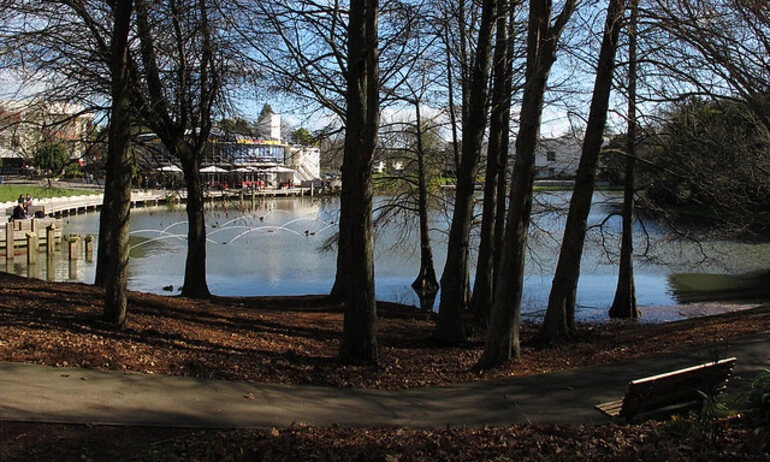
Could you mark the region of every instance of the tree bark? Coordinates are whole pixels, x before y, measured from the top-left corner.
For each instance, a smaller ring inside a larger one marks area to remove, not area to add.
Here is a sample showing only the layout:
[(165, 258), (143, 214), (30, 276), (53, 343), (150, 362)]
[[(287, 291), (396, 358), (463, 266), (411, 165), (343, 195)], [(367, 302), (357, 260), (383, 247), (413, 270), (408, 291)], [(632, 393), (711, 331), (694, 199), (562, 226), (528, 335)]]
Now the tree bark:
[(340, 224), (340, 235), (345, 245), (344, 260), (347, 279), (344, 285), (344, 297), (345, 307), (342, 336), (339, 356), (344, 361), (373, 364), (379, 364), (379, 354), (376, 333), (377, 316), (374, 281), (374, 248), (372, 210), (372, 161), (378, 138), (379, 119), (378, 14), (378, 0), (352, 0), (348, 30), (348, 65), (346, 101), (347, 108), (344, 162), (343, 161)]
[(108, 279), (110, 261), (113, 257), (115, 251), (111, 249), (112, 235), (114, 231), (112, 219), (116, 198), (115, 200), (114, 181), (113, 172), (115, 168), (116, 159), (109, 156), (109, 145), (108, 147), (108, 154), (105, 163), (105, 177), (103, 199), (99, 220), (99, 230), (97, 252), (97, 258), (94, 285), (98, 287), (106, 287)]
[(571, 199), (561, 250), (549, 298), (548, 306), (540, 334), (542, 340), (549, 343), (563, 342), (575, 334), (575, 301), (581, 261), (586, 232), (586, 224), (593, 196), (597, 163), (603, 142), (619, 33), (622, 23), (624, 0), (609, 0), (606, 20), (589, 117), (574, 189)]
[(473, 210), (473, 198), (475, 190), (475, 176), (478, 166), (483, 138), (487, 122), (487, 103), (488, 99), (487, 84), (489, 73), (492, 44), (492, 37), (495, 21), (496, 0), (484, 0), (482, 8), (482, 17), (471, 80), (468, 117), (463, 127), (463, 137), (461, 163), (457, 176), (454, 208), (448, 243), (447, 258), (441, 280), (441, 289), (440, 304), (435, 331), (436, 339), (445, 344), (458, 344), (466, 339), (463, 311), (466, 307), (466, 283), (469, 279), (469, 239)]
[(329, 298), (331, 302), (343, 302), (346, 290), (345, 287), (345, 282), (347, 278), (345, 271), (345, 267), (347, 263), (347, 259), (345, 256), (345, 246), (344, 239), (342, 236), (342, 230), (338, 227), (337, 250), (337, 257), (335, 279), (329, 294)]
[(509, 15), (509, 0), (503, 0), (498, 3), (496, 41), (494, 55), (493, 85), (489, 140), (484, 188), (483, 210), (477, 263), (471, 303), (472, 312), (480, 325), (487, 326), (493, 294), (495, 244), (497, 240), (495, 235), (498, 209), (499, 181), (505, 182), (504, 174), (507, 157), (510, 114), (512, 64), (510, 47), (508, 19), (512, 19)]
[(634, 197), (635, 193), (634, 182), (635, 160), (629, 152), (629, 156), (626, 160), (624, 186), (624, 200), (622, 214), (622, 231), (618, 281), (615, 295), (609, 313), (610, 318), (617, 318), (636, 319), (642, 316), (636, 301), (633, 262), (633, 227), (635, 202)]
[(635, 199), (635, 173), (637, 130), (636, 101), (637, 77), (637, 65), (636, 61), (638, 0), (631, 0), (631, 14), (628, 28), (629, 38), (629, 71), (627, 149), (627, 156), (625, 160), (624, 179), (624, 198), (622, 214), (622, 232), (618, 282), (614, 299), (609, 312), (610, 318), (620, 318), (635, 319), (642, 316), (636, 301), (633, 260), (633, 230)]
[(428, 312), (432, 311), (439, 286), (435, 271), (430, 236), (428, 210), (428, 194), (426, 180), (425, 155), (423, 143), (422, 121), (419, 98), (415, 105), (416, 121), (418, 180), (418, 206), (420, 241), (420, 269), (418, 275), (412, 284), (412, 288), (416, 291), (420, 300), (421, 310)]
[[(502, 251), (504, 243), (506, 215), (507, 172), (508, 168), (510, 143), (511, 99), (506, 99), (507, 107), (503, 113), (505, 120), (503, 124), (507, 131), (503, 137), (499, 153), (499, 161), (501, 168), (497, 185), (497, 211), (495, 215), (494, 232), (494, 250), (492, 259), (493, 277), (492, 295), (494, 295), (495, 286), (497, 279), (495, 272), (500, 266)], [(513, 95), (513, 67), (515, 49), (513, 44), (516, 37), (514, 31), (516, 23), (516, 10), (520, 4), (518, 0), (514, 0), (509, 9), (509, 28), (507, 45), (509, 66), (508, 73), (505, 84), (505, 93)], [(490, 299), (490, 313), (492, 302)]]
[(104, 280), (106, 288), (103, 320), (120, 329), (124, 328), (127, 310), (127, 289), (129, 254), (131, 178), (132, 168), (130, 153), (131, 125), (131, 108), (129, 94), (129, 82), (127, 66), (128, 38), (133, 7), (132, 0), (119, 2), (115, 4), (110, 67), (112, 79), (112, 102), (108, 146), (108, 163), (111, 169), (108, 176), (111, 181), (109, 188), (111, 192), (109, 200), (105, 192), (105, 202), (110, 202), (108, 209), (101, 212), (108, 217), (108, 226), (101, 228), (102, 223), (100, 218), (100, 233), (108, 230), (105, 242), (110, 250), (110, 256), (104, 263), (107, 269)]
[(186, 211), (188, 222), (187, 251), (184, 281), (181, 295), (188, 298), (205, 299), (211, 296), (207, 283), (206, 270), (206, 249), (207, 243), (205, 223), (205, 215), (203, 195), (203, 187), (199, 173), (201, 154), (196, 152), (194, 147), (183, 141), (177, 141), (177, 147), (186, 185), (187, 197)]
[[(217, 96), (219, 77), (214, 57), (215, 52), (210, 30), (205, 0), (198, 0), (199, 23), (196, 28), (201, 47), (193, 65), (184, 53), (184, 34), (180, 17), (172, 17), (175, 44), (179, 51), (174, 76), (178, 95), (198, 93), (195, 103), (180, 96), (178, 101), (171, 103), (163, 92), (163, 84), (155, 50), (155, 37), (149, 21), (150, 13), (147, 0), (137, 0), (136, 6), (138, 31), (143, 70), (134, 69), (136, 81), (146, 86), (146, 95), (137, 91), (134, 95), (140, 108), (146, 124), (155, 132), (171, 155), (179, 159), (183, 171), (187, 193), (188, 240), (184, 282), (181, 295), (190, 298), (210, 298), (206, 275), (206, 235), (202, 185), (199, 170), (203, 149), (207, 142), (211, 127), (211, 108)], [(190, 72), (190, 66), (195, 66), (196, 72)]]
[(532, 209), (535, 150), (538, 141), (547, 80), (556, 57), (556, 47), (560, 36), (575, 7), (576, 1), (567, 0), (554, 25), (550, 25), (552, 4), (550, 0), (532, 0), (530, 4), (527, 44), (527, 67), (521, 114), (521, 122), (516, 143), (516, 154), (513, 171), (504, 243), (500, 265), (496, 272), (495, 293), (485, 347), (477, 367), (483, 369), (491, 368), (508, 361), (512, 356), (520, 357), (520, 310), (523, 287), (524, 262), (528, 229)]

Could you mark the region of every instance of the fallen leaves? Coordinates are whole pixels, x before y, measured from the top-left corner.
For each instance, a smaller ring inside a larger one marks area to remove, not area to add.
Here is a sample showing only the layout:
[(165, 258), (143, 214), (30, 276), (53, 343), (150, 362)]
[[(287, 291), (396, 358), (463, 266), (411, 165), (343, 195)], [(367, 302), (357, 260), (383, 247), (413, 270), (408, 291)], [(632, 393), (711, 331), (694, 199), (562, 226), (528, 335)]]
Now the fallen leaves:
[(29, 362), (67, 367), (95, 367), (141, 373), (192, 376), (245, 381), (323, 385), (336, 387), (389, 389), (422, 387), (541, 373), (589, 366), (676, 350), (684, 344), (703, 344), (740, 335), (770, 329), (770, 312), (760, 309), (662, 325), (630, 323), (589, 324), (582, 326), (583, 337), (579, 342), (543, 349), (532, 343), (537, 325), (523, 325), (523, 358), (495, 370), (479, 371), (473, 369), (483, 349), (483, 332), (478, 330), (464, 345), (447, 349), (432, 341), (433, 322), (413, 308), (390, 303), (381, 303), (378, 327), (382, 366), (378, 367), (339, 364), (336, 360), (343, 319), (338, 305), (328, 304), (323, 297), (217, 298), (208, 302), (132, 292), (126, 329), (116, 332), (100, 321), (101, 289), (85, 284), (57, 283), (23, 278), (3, 273), (0, 277), (0, 360)]

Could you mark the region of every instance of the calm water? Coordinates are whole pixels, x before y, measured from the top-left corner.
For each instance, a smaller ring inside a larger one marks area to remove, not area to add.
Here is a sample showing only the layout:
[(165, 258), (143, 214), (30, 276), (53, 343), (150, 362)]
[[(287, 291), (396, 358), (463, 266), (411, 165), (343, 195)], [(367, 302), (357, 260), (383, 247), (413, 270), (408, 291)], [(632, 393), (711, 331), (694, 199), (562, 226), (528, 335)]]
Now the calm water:
[[(297, 295), (329, 292), (334, 279), (337, 253), (319, 249), (336, 230), (338, 202), (329, 198), (279, 198), (256, 203), (255, 208), (242, 213), (232, 203), (227, 211), (219, 203), (208, 211), (208, 282), (212, 292), (219, 295)], [(709, 240), (700, 246), (688, 241), (672, 239), (652, 223), (637, 226), (635, 274), (638, 302), (642, 308), (676, 303), (668, 277), (674, 273), (738, 273), (766, 268), (770, 255), (770, 245)], [(175, 293), (182, 282), (185, 256), (186, 217), (182, 207), (132, 209), (132, 246), (129, 284), (131, 289), (153, 293), (170, 294), (162, 288), (173, 284)], [(585, 251), (577, 297), (580, 319), (604, 319), (614, 294), (617, 274), (619, 216), (604, 220), (617, 207), (618, 195), (597, 193), (589, 221), (593, 225)], [(565, 217), (554, 209), (566, 207), (567, 193), (539, 194), (530, 240), (523, 308), (524, 315), (536, 319), (542, 315), (549, 291)], [(378, 299), (419, 305), (410, 285), (419, 270), (418, 236), (414, 225), (390, 225), (378, 230), (376, 244), (376, 289)], [(93, 281), (95, 262), (82, 259), (71, 263), (59, 253), (50, 266), (44, 257), (35, 267), (28, 269), (20, 257), (7, 270), (19, 274), (55, 280)], [(445, 261), (447, 217), (435, 211), (433, 218), (433, 238), (435, 263), (439, 276)], [(98, 213), (66, 218), (65, 232), (96, 235), (98, 231)], [(647, 320), (676, 317), (670, 313), (654, 314), (650, 310)]]

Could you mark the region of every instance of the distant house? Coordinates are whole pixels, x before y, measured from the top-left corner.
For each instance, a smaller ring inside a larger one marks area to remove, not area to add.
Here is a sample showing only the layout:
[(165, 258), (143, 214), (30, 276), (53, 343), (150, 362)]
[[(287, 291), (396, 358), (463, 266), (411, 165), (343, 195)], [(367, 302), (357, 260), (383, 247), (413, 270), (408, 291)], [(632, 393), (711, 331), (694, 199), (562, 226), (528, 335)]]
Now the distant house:
[(8, 101), (0, 100), (0, 156), (3, 160), (3, 168), (19, 169), (28, 166), (41, 143), (56, 142), (63, 143), (69, 152), (72, 159), (82, 159), (86, 150), (86, 140), (93, 125), (94, 115), (85, 112), (82, 106), (59, 103), (51, 103), (35, 101)]
[(573, 135), (564, 135), (556, 138), (547, 138), (541, 139), (536, 150), (535, 161), (535, 174), (537, 179), (566, 179), (575, 178), (582, 151), (582, 140), (577, 138)]
[(383, 174), (386, 170), (386, 166), (385, 161), (381, 160), (373, 162), (373, 168), (372, 166), (373, 173), (379, 174)]
[(390, 160), (392, 161), (378, 160), (380, 161), (375, 161), (372, 168), (373, 172), (378, 174), (391, 173), (403, 172), (404, 168), (404, 162), (400, 160)]

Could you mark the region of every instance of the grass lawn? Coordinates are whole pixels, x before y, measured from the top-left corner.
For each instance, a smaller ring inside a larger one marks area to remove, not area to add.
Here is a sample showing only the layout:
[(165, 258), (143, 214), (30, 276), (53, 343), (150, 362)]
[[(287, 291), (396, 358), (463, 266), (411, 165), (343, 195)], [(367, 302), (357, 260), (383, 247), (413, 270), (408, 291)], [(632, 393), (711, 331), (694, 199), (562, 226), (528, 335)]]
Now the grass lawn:
[(35, 199), (48, 198), (98, 194), (102, 191), (62, 188), (50, 187), (39, 185), (28, 185), (4, 184), (0, 186), (0, 202), (16, 201), (21, 194), (30, 194)]

